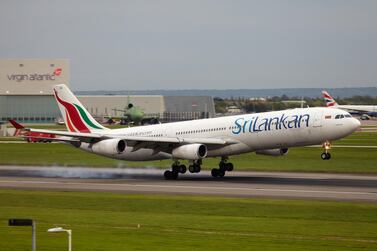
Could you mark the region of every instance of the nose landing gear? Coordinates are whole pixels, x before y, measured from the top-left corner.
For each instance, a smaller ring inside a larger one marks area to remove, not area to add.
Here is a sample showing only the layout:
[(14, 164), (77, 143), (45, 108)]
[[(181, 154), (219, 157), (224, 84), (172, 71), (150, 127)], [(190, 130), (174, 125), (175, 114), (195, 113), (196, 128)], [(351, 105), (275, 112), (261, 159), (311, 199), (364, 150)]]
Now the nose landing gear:
[(325, 151), (325, 153), (324, 151), (321, 155), (322, 160), (327, 160), (331, 159), (331, 153), (330, 155), (329, 151), (331, 148), (331, 143), (328, 141), (327, 141), (322, 144), (324, 145), (322, 145)]

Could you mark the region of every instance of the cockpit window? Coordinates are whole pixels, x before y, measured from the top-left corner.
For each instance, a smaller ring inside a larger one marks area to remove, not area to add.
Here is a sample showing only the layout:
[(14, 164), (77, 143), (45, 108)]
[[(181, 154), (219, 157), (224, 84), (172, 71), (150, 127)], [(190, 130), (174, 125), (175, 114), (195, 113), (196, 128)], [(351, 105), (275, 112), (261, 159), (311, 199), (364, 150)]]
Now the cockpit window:
[(335, 116), (335, 119), (349, 118), (353, 117), (349, 114), (339, 114)]

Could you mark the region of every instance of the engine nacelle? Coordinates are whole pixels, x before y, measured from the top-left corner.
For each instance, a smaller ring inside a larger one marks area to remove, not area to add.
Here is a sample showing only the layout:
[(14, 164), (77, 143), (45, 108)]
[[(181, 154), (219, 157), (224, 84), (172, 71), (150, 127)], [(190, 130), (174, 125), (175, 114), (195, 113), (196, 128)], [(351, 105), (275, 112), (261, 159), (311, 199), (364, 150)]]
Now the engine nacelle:
[(93, 152), (102, 155), (108, 156), (112, 156), (123, 153), (126, 149), (127, 144), (125, 140), (119, 139), (106, 139), (93, 144), (91, 148)]
[(288, 148), (284, 148), (280, 149), (271, 149), (256, 151), (256, 154), (264, 155), (275, 156), (280, 156), (287, 155), (288, 153)]
[(207, 148), (205, 145), (201, 144), (186, 144), (188, 145), (183, 145), (176, 148), (172, 150), (172, 157), (177, 159), (196, 160), (205, 158), (207, 155)]

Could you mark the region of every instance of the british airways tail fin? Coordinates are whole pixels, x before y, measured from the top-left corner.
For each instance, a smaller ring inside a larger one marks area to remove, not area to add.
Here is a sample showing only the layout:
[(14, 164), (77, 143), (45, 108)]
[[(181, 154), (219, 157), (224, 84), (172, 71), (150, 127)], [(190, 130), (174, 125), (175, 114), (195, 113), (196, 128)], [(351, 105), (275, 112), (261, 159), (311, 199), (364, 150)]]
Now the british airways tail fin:
[(68, 131), (72, 132), (76, 132), (89, 133), (98, 130), (102, 130), (107, 129), (98, 123), (85, 108), (81, 103), (66, 85), (62, 84), (54, 86), (54, 94), (63, 118), (67, 127)]
[(323, 90), (322, 93), (322, 95), (326, 103), (326, 106), (329, 107), (334, 107), (338, 106), (338, 104), (334, 99), (327, 91)]

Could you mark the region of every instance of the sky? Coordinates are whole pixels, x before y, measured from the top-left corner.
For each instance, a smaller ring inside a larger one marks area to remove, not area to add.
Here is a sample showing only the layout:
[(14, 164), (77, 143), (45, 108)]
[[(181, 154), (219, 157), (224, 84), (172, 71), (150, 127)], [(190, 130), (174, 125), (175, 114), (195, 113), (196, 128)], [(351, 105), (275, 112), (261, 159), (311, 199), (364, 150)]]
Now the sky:
[(128, 90), (181, 89), (244, 89), (324, 87), (328, 88), (339, 87), (377, 86), (377, 0), (287, 0), (283, 1), (223, 0), (105, 0), (66, 0), (62, 1), (48, 0), (0, 0), (0, 58), (66, 58), (70, 60), (71, 85), (74, 90)]

